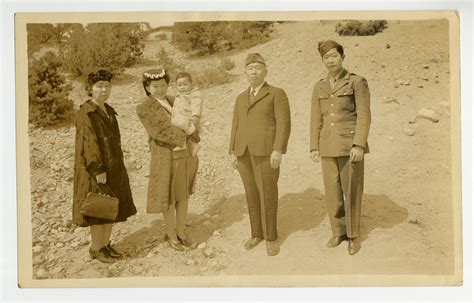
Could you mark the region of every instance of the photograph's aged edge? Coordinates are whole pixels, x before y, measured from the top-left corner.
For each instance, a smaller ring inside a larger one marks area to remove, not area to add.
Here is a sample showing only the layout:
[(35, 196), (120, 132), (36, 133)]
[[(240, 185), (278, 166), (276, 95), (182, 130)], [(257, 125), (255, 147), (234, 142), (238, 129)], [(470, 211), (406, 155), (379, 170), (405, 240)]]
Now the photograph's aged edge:
[[(15, 18), (16, 109), (16, 125), (18, 218), (18, 287), (195, 287), (214, 286), (218, 287), (231, 286), (273, 286), (277, 287), (292, 286), (437, 286), (463, 285), (462, 258), (461, 155), (461, 111), (460, 88), (460, 23), (458, 11), (385, 11), (353, 12), (187, 12), (145, 13), (134, 12), (124, 13), (16, 13)], [(30, 173), (28, 127), (28, 102), (27, 77), (28, 73), (26, 27), (26, 23), (45, 23), (92, 22), (129, 22), (146, 20), (159, 16), (165, 20), (182, 21), (221, 20), (303, 20), (372, 19), (377, 18), (403, 20), (420, 20), (445, 18), (449, 21), (451, 97), (451, 173), (453, 208), (454, 256), (454, 276), (398, 275), (290, 275), (254, 276), (168, 277), (147, 277), (86, 279), (34, 280), (32, 269), (32, 247)]]

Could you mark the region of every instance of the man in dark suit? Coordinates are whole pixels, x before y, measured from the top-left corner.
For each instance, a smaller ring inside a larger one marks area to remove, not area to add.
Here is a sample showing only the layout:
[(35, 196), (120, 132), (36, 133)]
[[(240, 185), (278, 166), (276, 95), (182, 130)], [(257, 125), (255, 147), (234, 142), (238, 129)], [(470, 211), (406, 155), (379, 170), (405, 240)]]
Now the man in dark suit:
[(364, 154), (369, 152), (367, 141), (371, 122), (370, 101), (370, 94), (367, 82), (364, 78), (348, 71), (343, 68), (342, 64), (345, 57), (343, 47), (335, 41), (330, 40), (319, 43), (318, 49), (328, 73), (327, 77), (320, 80), (315, 84), (312, 97), (311, 116), (310, 144), (311, 158), (316, 162), (321, 161), (328, 213), (333, 235), (327, 243), (327, 247), (336, 247), (344, 240), (349, 240), (348, 251), (350, 255), (357, 253), (361, 246), (359, 239), (361, 204), (364, 181)]
[(247, 250), (252, 249), (265, 238), (267, 253), (270, 257), (279, 254), (279, 248), (276, 242), (277, 234), (278, 186), (279, 169), (282, 159), (282, 154), (286, 153), (291, 126), (290, 110), (287, 96), (284, 90), (272, 86), (265, 82), (267, 71), (265, 61), (259, 53), (250, 53), (246, 60), (245, 72), (250, 83), (250, 87), (240, 94), (236, 100), (234, 110), (229, 151), (234, 168), (238, 169), (245, 189), (251, 226), (251, 238), (247, 240), (244, 246)]

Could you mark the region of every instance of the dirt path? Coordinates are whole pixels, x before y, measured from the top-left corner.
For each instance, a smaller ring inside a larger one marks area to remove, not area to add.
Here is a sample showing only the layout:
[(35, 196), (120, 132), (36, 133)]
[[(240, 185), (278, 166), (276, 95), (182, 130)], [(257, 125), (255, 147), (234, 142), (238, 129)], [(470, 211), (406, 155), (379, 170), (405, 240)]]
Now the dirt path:
[[(187, 233), (201, 244), (200, 248), (180, 253), (174, 251), (163, 242), (164, 223), (161, 215), (144, 214), (149, 157), (146, 135), (135, 114), (135, 106), (143, 96), (140, 78), (142, 71), (153, 66), (138, 66), (127, 70), (124, 78), (114, 86), (110, 101), (118, 112), (124, 151), (134, 197), (139, 213), (127, 222), (115, 225), (113, 236), (118, 248), (128, 254), (127, 258), (112, 265), (105, 265), (88, 258), (88, 230), (71, 226), (70, 217), (74, 129), (30, 130), (32, 176), (34, 269), (37, 278), (79, 278), (121, 276), (271, 274), (452, 274), (453, 267), (452, 221), (450, 174), (450, 151), (448, 25), (445, 21), (434, 20), (419, 22), (389, 22), (389, 28), (373, 37), (338, 37), (334, 31), (334, 24), (314, 22), (284, 24), (277, 27), (278, 38), (248, 50), (262, 53), (267, 61), (269, 71), (268, 82), (285, 89), (289, 97), (292, 115), (292, 133), (281, 171), (278, 223), (281, 252), (277, 257), (267, 257), (264, 244), (251, 251), (243, 251), (243, 243), (249, 235), (249, 224), (243, 188), (238, 172), (232, 170), (226, 158), (233, 104), (237, 94), (247, 87), (244, 76), (232, 83), (205, 90), (205, 118), (197, 193), (191, 199)], [(366, 182), (362, 216), (362, 249), (356, 256), (348, 256), (346, 244), (330, 250), (325, 246), (330, 230), (325, 207), (320, 164), (312, 163), (309, 157), (309, 114), (311, 90), (314, 82), (324, 76), (324, 71), (316, 50), (317, 40), (334, 38), (346, 47), (346, 68), (366, 77), (371, 89), (373, 123), (368, 137), (372, 152), (366, 157)], [(439, 113), (440, 123), (423, 120), (411, 125), (407, 122), (422, 108), (429, 108)], [(242, 74), (246, 51), (232, 57), (237, 67), (232, 72)], [(158, 45), (149, 42), (146, 52), (150, 57), (158, 51)], [(83, 100), (82, 88), (77, 84), (74, 93), (75, 100)], [(402, 132), (407, 126), (416, 130), (415, 136), (407, 136)]]

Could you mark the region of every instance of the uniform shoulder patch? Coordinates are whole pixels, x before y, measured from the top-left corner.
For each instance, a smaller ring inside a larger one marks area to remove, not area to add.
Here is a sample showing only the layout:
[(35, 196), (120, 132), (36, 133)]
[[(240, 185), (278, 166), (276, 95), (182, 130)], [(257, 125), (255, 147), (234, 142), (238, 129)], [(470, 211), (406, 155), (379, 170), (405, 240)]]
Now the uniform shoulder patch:
[(362, 78), (362, 80), (365, 86), (368, 88), (368, 83), (366, 79), (364, 78)]

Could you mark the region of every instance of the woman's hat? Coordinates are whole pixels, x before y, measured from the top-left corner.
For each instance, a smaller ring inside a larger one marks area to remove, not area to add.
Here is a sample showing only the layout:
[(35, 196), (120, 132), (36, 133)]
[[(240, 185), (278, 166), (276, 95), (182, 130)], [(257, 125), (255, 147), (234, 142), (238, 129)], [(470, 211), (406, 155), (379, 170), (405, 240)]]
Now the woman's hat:
[(88, 74), (87, 81), (88, 85), (91, 86), (97, 82), (101, 81), (105, 81), (110, 82), (114, 75), (110, 72), (106, 70), (102, 69), (100, 69), (95, 72), (92, 72)]
[(335, 41), (331, 40), (327, 40), (325, 41), (320, 41), (318, 44), (318, 50), (321, 56), (321, 57), (333, 48), (340, 47), (342, 48), (342, 46), (338, 43)]
[(166, 76), (170, 77), (169, 76), (166, 70), (166, 69), (158, 68), (160, 69), (152, 69), (144, 72), (143, 75), (143, 80), (158, 80), (166, 77)]

